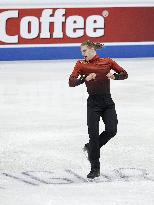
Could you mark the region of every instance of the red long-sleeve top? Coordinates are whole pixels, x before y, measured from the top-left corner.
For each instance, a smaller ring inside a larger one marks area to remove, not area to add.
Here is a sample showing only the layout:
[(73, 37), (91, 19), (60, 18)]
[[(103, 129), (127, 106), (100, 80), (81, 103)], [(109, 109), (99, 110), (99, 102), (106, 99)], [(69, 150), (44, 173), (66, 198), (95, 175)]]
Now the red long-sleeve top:
[[(101, 58), (97, 55), (95, 55), (94, 58), (87, 62), (85, 60), (79, 61), (77, 61), (77, 62), (72, 73), (69, 78), (69, 85), (70, 87), (74, 87), (84, 82), (85, 82), (87, 88), (87, 92), (91, 95), (98, 94), (98, 95), (109, 94), (110, 92), (110, 79), (108, 79), (106, 75), (111, 71), (109, 70), (113, 70), (115, 71), (114, 76), (115, 76), (115, 80), (123, 80), (127, 78), (128, 78), (128, 76), (127, 72), (114, 61), (112, 59), (108, 58)], [(86, 81), (84, 76), (86, 76), (90, 74), (91, 73), (96, 73), (96, 77), (94, 80)], [(81, 76), (81, 78), (77, 78), (80, 76)]]

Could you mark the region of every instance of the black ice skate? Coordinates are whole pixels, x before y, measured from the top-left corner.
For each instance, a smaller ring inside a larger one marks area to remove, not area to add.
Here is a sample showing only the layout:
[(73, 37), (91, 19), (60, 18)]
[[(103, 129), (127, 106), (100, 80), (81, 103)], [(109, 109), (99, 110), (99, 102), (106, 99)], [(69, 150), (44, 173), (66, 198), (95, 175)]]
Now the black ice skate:
[(92, 168), (90, 172), (87, 176), (87, 178), (92, 179), (96, 178), (94, 177), (99, 177), (100, 175), (100, 169), (99, 168), (95, 169), (97, 168), (93, 169)]
[(89, 174), (88, 173), (87, 178), (92, 179), (96, 178), (94, 177), (99, 177), (100, 175), (100, 164), (99, 159), (95, 159), (97, 160), (92, 160), (90, 161), (91, 165), (91, 170)]
[(90, 156), (89, 143), (85, 144), (85, 145), (83, 149), (84, 152), (87, 159), (90, 161)]

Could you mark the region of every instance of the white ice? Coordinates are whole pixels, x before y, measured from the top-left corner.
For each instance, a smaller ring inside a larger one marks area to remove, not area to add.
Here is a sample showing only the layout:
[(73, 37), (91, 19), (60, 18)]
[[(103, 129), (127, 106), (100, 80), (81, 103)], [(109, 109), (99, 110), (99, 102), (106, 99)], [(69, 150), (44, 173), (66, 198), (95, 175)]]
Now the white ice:
[[(89, 164), (82, 152), (82, 148), (88, 139), (86, 121), (86, 102), (87, 94), (85, 85), (81, 85), (75, 88), (68, 87), (68, 79), (76, 61), (41, 61), (1, 62), (0, 65), (0, 205), (7, 205), (87, 205), (154, 205), (154, 128), (153, 124), (154, 120), (154, 59), (148, 59), (115, 59), (118, 63), (128, 71), (129, 79), (122, 81), (111, 81), (111, 86), (112, 96), (116, 104), (119, 122), (117, 135), (105, 146), (101, 149), (101, 177), (93, 182), (88, 182), (86, 176), (90, 168)], [(100, 121), (100, 132), (104, 129), (103, 123)]]

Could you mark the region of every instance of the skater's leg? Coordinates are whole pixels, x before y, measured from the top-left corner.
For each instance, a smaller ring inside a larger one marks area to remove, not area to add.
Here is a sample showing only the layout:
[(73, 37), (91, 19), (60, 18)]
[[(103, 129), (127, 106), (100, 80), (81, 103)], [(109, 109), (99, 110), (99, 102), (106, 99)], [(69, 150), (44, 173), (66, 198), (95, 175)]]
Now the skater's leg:
[(89, 106), (87, 108), (87, 123), (88, 127), (89, 141), (89, 157), (90, 161), (93, 160), (98, 160), (100, 158), (100, 154), (99, 139), (99, 124), (100, 116), (99, 112), (96, 111), (95, 108), (93, 108)]
[(109, 107), (103, 112), (102, 117), (103, 121), (105, 125), (105, 131), (102, 132), (99, 136), (99, 144), (100, 148), (104, 145), (112, 138), (116, 135), (117, 131), (117, 125), (118, 123), (117, 116), (115, 108), (115, 107), (114, 103), (113, 105)]

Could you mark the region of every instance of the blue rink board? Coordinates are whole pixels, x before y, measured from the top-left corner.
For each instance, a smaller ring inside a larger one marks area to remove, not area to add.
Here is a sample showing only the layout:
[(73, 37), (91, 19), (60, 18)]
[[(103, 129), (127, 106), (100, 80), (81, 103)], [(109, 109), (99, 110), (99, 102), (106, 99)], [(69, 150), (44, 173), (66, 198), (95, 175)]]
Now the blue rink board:
[[(50, 60), (71, 59), (81, 59), (82, 57), (80, 51), (80, 47), (78, 46), (70, 46), (62, 47), (58, 46), (60, 47), (22, 47), (14, 48), (16, 47), (8, 48), (0, 48), (0, 61), (7, 61), (26, 60)], [(119, 45), (117, 46), (106, 46), (101, 50), (98, 51), (98, 53), (101, 57), (122, 58), (128, 58), (149, 57), (154, 57), (154, 45)]]

